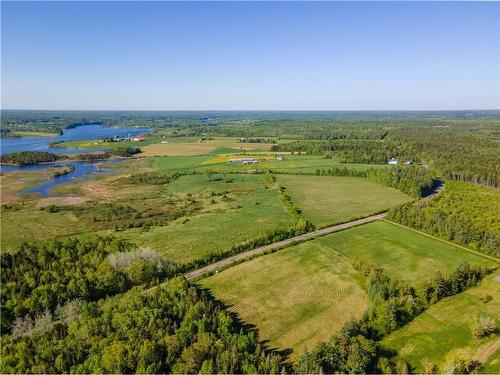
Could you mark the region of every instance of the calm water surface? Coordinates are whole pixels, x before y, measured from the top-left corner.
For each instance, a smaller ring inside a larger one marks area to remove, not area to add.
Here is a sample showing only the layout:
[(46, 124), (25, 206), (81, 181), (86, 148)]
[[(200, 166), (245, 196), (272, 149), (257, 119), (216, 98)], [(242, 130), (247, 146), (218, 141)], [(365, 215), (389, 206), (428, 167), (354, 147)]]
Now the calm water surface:
[[(133, 136), (152, 130), (148, 128), (109, 128), (98, 125), (86, 125), (70, 129), (65, 130), (63, 135), (57, 137), (17, 138), (6, 138), (0, 139), (0, 154), (22, 151), (43, 151), (61, 154), (71, 154), (100, 151), (103, 150), (98, 148), (90, 149), (49, 148), (49, 143), (60, 141), (72, 141), (105, 138), (103, 137), (124, 136), (129, 134)], [(76, 179), (80, 179), (92, 173), (106, 173), (106, 168), (100, 168), (96, 163), (80, 161), (74, 161), (70, 163), (76, 168), (67, 174), (58, 176), (34, 188), (25, 190), (26, 193), (37, 193), (43, 196), (50, 196), (53, 188), (62, 184), (71, 182)], [(36, 171), (54, 167), (55, 166), (64, 166), (68, 163), (60, 162), (25, 166), (0, 166), (0, 172), (21, 171)], [(109, 159), (105, 161), (98, 161), (102, 165), (123, 161), (120, 159)]]
[(0, 138), (0, 155), (6, 153), (22, 151), (41, 151), (61, 154), (68, 154), (83, 153), (93, 151), (100, 151), (100, 148), (90, 149), (50, 148), (49, 143), (64, 141), (75, 141), (95, 139), (117, 136), (121, 137), (129, 134), (133, 136), (152, 130), (148, 128), (121, 128), (103, 127), (99, 125), (85, 125), (70, 129), (65, 130), (61, 136), (53, 137), (13, 138)]
[(58, 166), (64, 167), (68, 164), (74, 165), (74, 170), (66, 174), (57, 176), (48, 181), (41, 184), (33, 188), (22, 191), (25, 193), (37, 193), (45, 197), (51, 196), (51, 190), (62, 184), (72, 182), (78, 179), (80, 179), (93, 173), (104, 173), (109, 172), (105, 165), (123, 161), (123, 159), (109, 159), (105, 161), (99, 161), (100, 166), (95, 163), (80, 161), (73, 161), (70, 163), (48, 163), (29, 166), (0, 166), (0, 172), (19, 171), (33, 171), (51, 168)]

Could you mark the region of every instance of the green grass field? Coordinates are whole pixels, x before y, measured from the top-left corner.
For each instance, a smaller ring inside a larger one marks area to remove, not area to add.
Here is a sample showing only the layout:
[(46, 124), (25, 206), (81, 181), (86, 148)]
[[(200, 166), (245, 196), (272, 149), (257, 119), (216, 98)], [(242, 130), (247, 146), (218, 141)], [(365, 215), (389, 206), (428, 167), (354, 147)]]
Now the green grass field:
[[(23, 241), (45, 240), (78, 233), (84, 231), (91, 230), (87, 224), (80, 221), (71, 213), (61, 212), (51, 214), (41, 210), (36, 205), (40, 200), (40, 196), (34, 193), (30, 194), (21, 193), (23, 190), (31, 188), (48, 181), (55, 171), (52, 167), (44, 170), (24, 172), (17, 171), (6, 173), (0, 176), (1, 192), (1, 203), (7, 205), (0, 208), (0, 251), (14, 252)], [(9, 206), (14, 207), (9, 210)]]
[(322, 227), (350, 220), (386, 210), (394, 206), (410, 201), (410, 197), (393, 188), (386, 187), (365, 178), (320, 176), (309, 176), (279, 175), (278, 180), (292, 199), (296, 206), (302, 209), (304, 217), (309, 220), (318, 227)]
[(310, 241), (240, 264), (201, 281), (201, 285), (208, 288), (245, 322), (257, 326), (262, 339), (269, 340), (270, 346), (282, 349), (293, 348), (292, 359), (307, 348), (312, 349), (316, 343), (327, 340), (352, 317), (359, 318), (368, 306), (368, 298), (359, 285), (359, 275), (345, 258), (329, 248), (314, 241)]
[[(345, 168), (363, 171), (372, 168), (382, 168), (386, 165), (364, 164), (341, 164), (331, 159), (325, 159), (319, 156), (303, 155), (284, 155), (284, 160), (278, 161), (275, 154), (267, 152), (263, 153), (251, 153), (234, 155), (234, 153), (240, 151), (230, 148), (220, 147), (211, 152), (211, 156), (158, 156), (151, 159), (151, 167), (159, 169), (173, 169), (194, 168), (209, 169), (217, 171), (245, 172), (257, 169), (278, 171), (290, 173), (315, 173), (317, 169), (340, 168)], [(253, 157), (260, 163), (248, 165), (229, 163), (230, 158)]]
[(212, 158), (211, 156), (178, 156), (174, 157), (156, 157), (150, 158), (150, 166), (153, 168), (163, 170), (171, 170), (186, 169), (198, 167), (204, 162)]
[(392, 276), (418, 285), (435, 275), (439, 271), (443, 272), (452, 271), (463, 261), (467, 261), (472, 264), (480, 264), (493, 267), (499, 265), (499, 263), (471, 253), (465, 250), (429, 237), (411, 230), (383, 221), (378, 221), (316, 239), (317, 241), (338, 251), (349, 258), (361, 260), (383, 268)]
[[(236, 156), (234, 155), (228, 156), (225, 161), (221, 158), (215, 158), (207, 161), (202, 167), (218, 170), (224, 170), (233, 171), (242, 170), (242, 171), (255, 169), (266, 170), (270, 169), (277, 172), (296, 173), (315, 173), (318, 169), (323, 170), (331, 168), (346, 168), (351, 170), (364, 171), (373, 168), (382, 168), (386, 165), (364, 164), (341, 164), (331, 159), (325, 159), (319, 156), (305, 155), (281, 155), (285, 158), (282, 160), (276, 160), (276, 154), (264, 153), (253, 153), (249, 154)], [(228, 163), (228, 159), (239, 157), (252, 157), (260, 162), (257, 164), (245, 165)], [(213, 162), (217, 164), (210, 164)]]
[[(441, 365), (444, 359), (453, 352), (463, 351), (469, 358), (480, 358), (486, 347), (499, 338), (498, 334), (490, 338), (475, 339), (472, 335), (470, 326), (478, 316), (487, 315), (496, 318), (498, 323), (500, 316), (500, 274), (496, 273), (487, 277), (479, 286), (470, 289), (460, 294), (441, 301), (434, 305), (403, 328), (393, 333), (382, 341), (384, 347), (390, 349), (397, 350), (400, 356), (410, 363), (416, 372), (421, 371), (421, 360), (426, 359), (435, 365)], [(500, 353), (497, 349), (496, 354), (491, 355), (486, 361), (484, 371), (490, 373), (497, 373), (500, 368)], [(492, 298), (488, 303), (483, 300), (486, 295), (490, 295)]]
[(19, 210), (15, 211), (9, 210), (2, 210), (1, 215), (1, 251), (14, 252), (23, 241), (32, 241), (53, 239), (58, 237), (72, 235), (91, 230), (90, 226), (78, 219), (75, 215), (70, 212), (66, 212), (50, 213), (35, 208), (27, 210)]
[[(153, 227), (148, 230), (140, 229), (130, 229), (119, 234), (140, 246), (148, 246), (159, 251), (168, 258), (178, 262), (187, 262), (204, 257), (210, 254), (229, 250), (232, 246), (246, 241), (278, 227), (285, 227), (294, 223), (291, 214), (286, 211), (276, 192), (264, 187), (262, 176), (252, 175), (230, 175), (233, 182), (228, 183), (221, 179), (209, 181), (206, 175), (193, 175), (182, 177), (167, 185), (165, 189), (165, 194), (186, 196), (188, 194), (209, 197), (213, 191), (218, 194), (214, 198), (216, 202), (212, 204), (205, 204), (202, 212), (189, 217), (189, 221), (183, 223), (183, 219), (164, 227)], [(227, 199), (221, 198), (221, 192), (227, 192)]]

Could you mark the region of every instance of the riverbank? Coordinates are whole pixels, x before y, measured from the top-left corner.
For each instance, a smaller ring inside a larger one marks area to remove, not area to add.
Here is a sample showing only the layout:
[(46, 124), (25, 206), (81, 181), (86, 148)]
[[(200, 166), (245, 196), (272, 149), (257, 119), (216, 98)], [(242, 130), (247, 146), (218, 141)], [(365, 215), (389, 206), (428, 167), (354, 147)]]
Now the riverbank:
[(44, 132), (32, 132), (28, 130), (19, 132), (11, 130), (12, 134), (21, 133), (27, 136), (19, 137), (9, 137), (5, 132), (0, 139), (0, 154), (4, 154), (25, 151), (52, 152), (58, 154), (73, 154), (94, 151), (102, 151), (100, 145), (94, 145), (87, 150), (67, 148), (66, 149), (50, 148), (49, 144), (57, 142), (83, 141), (91, 139), (103, 139), (117, 137), (132, 136), (134, 137), (152, 130), (144, 127), (132, 128), (124, 128), (104, 127), (100, 125), (92, 124), (64, 129), (62, 134), (58, 135), (50, 131)]
[(0, 170), (2, 166), (14, 167), (18, 167), (20, 168), (30, 166), (48, 164), (52, 164), (56, 162), (70, 162), (74, 161), (85, 162), (92, 162), (105, 161), (111, 158), (128, 158), (141, 153), (141, 149), (137, 147), (130, 147), (128, 148), (119, 148), (111, 150), (106, 150), (101, 152), (74, 154), (55, 154), (47, 152), (39, 152), (25, 151), (17, 153), (13, 153), (2, 155), (0, 159)]

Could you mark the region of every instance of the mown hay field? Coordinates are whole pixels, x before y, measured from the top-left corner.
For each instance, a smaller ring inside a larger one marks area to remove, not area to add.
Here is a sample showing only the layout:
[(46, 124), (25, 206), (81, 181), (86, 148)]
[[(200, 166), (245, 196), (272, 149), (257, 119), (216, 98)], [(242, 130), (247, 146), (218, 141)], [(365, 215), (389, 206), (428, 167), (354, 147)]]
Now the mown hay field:
[(213, 154), (238, 152), (256, 150), (269, 150), (272, 144), (258, 143), (243, 143), (237, 142), (235, 138), (230, 137), (226, 138), (220, 137), (208, 140), (203, 140), (199, 139), (193, 142), (186, 142), (164, 141), (169, 143), (158, 143), (142, 146), (143, 156), (191, 156)]
[(472, 264), (479, 264), (494, 267), (500, 263), (469, 252), (463, 249), (391, 223), (386, 221), (377, 221), (317, 239), (322, 245), (328, 246), (353, 260), (359, 260), (370, 263), (382, 268), (390, 275), (401, 280), (407, 281), (414, 285), (420, 285), (433, 276), (438, 272), (452, 272), (462, 261), (467, 261)]
[(170, 170), (191, 169), (199, 166), (203, 163), (207, 161), (213, 157), (209, 156), (176, 156), (174, 157), (158, 157), (148, 158), (150, 166), (155, 169), (162, 170)]
[(347, 177), (278, 175), (278, 180), (286, 189), (296, 206), (302, 209), (304, 217), (309, 220), (318, 227), (322, 227), (348, 221), (386, 210), (392, 207), (408, 202), (412, 199), (396, 189), (384, 186), (365, 178)]
[(352, 267), (348, 260), (329, 248), (313, 240), (263, 256), (230, 268), (200, 281), (201, 285), (208, 288), (245, 322), (257, 326), (262, 339), (268, 340), (271, 347), (282, 349), (292, 348), (293, 352), (291, 358), (295, 358), (307, 349), (312, 349), (318, 342), (326, 340), (334, 334), (351, 318), (360, 318), (368, 306), (368, 297), (360, 286), (360, 276)]

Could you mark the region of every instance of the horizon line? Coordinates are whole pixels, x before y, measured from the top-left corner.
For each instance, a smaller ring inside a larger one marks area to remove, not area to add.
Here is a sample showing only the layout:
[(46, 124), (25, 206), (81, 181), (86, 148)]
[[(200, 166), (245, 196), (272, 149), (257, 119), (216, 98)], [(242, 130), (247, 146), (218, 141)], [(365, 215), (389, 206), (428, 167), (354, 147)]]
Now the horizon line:
[(59, 109), (53, 108), (49, 109), (43, 108), (0, 108), (0, 111), (57, 111), (80, 112), (452, 112), (475, 111), (500, 111), (500, 107), (498, 108), (479, 108), (443, 109)]

